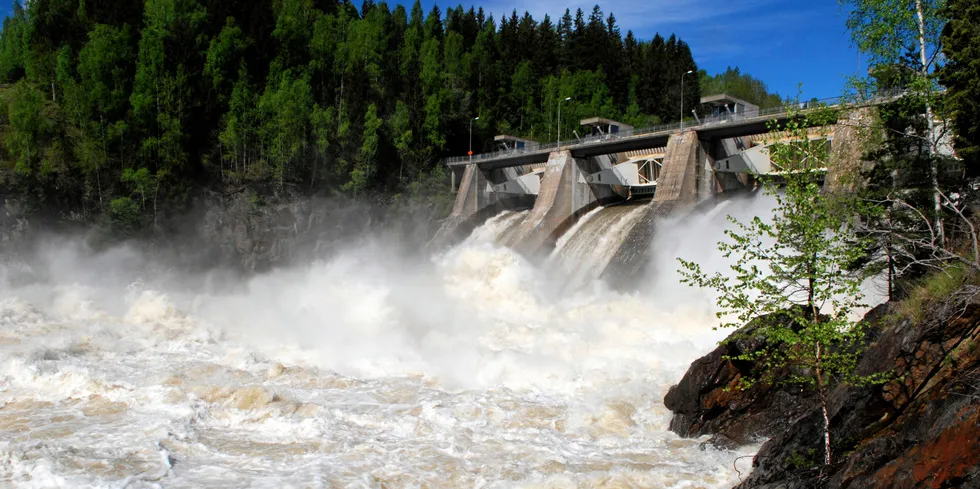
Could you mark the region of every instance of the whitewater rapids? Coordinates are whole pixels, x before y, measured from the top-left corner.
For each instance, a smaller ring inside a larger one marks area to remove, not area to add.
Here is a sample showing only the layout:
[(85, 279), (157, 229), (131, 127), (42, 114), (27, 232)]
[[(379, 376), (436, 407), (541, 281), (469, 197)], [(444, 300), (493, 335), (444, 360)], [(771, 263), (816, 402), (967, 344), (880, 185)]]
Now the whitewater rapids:
[(717, 451), (669, 432), (670, 412), (662, 405), (663, 396), (696, 358), (711, 350), (726, 332), (712, 331), (717, 322), (708, 301), (663, 293), (617, 294), (599, 285), (574, 294), (564, 293), (547, 274), (492, 240), (518, 217), (510, 213), (491, 221), (464, 243), (426, 263), (413, 263), (388, 255), (382, 245), (364, 245), (327, 262), (257, 277), (235, 290), (218, 293), (200, 285), (188, 286), (177, 276), (135, 276), (113, 271), (143, 260), (126, 249), (93, 258), (69, 246), (50, 249), (45, 283), (11, 285), (0, 267), (0, 486), (146, 488), (150, 487), (527, 488), (659, 487), (728, 488), (749, 472), (753, 446), (739, 451)]

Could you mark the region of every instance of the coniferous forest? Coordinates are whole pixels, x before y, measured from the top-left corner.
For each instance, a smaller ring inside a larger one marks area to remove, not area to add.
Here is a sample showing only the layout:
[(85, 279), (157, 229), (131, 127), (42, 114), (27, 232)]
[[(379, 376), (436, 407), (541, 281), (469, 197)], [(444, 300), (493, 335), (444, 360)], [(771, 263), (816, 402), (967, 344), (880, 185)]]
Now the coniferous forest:
[[(599, 10), (566, 12), (559, 18), (533, 19), (528, 13), (497, 19), (476, 8), (423, 11), (418, 1), (411, 9), (366, 0), (360, 5), (332, 0), (33, 0), (25, 5), (16, 2), (0, 37), (0, 76), (5, 84), (0, 99), (3, 128), (0, 188), (26, 197), (37, 207), (77, 210), (88, 215), (146, 216), (162, 206), (179, 206), (196, 187), (246, 185), (277, 193), (288, 187), (305, 191), (351, 194), (415, 192), (449, 187), (441, 158), (467, 153), (471, 121), (474, 152), (493, 150), (493, 135), (507, 133), (544, 141), (555, 140), (558, 101), (571, 96), (562, 106), (563, 134), (570, 135), (583, 117), (604, 116), (639, 126), (675, 121), (680, 112), (681, 76), (697, 67), (687, 44), (674, 36), (639, 41), (632, 32), (621, 33), (614, 15)], [(685, 77), (684, 106), (695, 107), (701, 94), (698, 75)]]

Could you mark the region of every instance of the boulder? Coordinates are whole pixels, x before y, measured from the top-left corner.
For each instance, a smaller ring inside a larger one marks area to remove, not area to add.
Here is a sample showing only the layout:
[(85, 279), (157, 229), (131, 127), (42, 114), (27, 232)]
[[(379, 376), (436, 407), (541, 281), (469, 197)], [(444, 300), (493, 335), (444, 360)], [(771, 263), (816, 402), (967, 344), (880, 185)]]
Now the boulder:
[(795, 419), (805, 412), (806, 408), (813, 405), (813, 393), (793, 386), (757, 382), (748, 389), (737, 388), (745, 377), (759, 378), (760, 374), (752, 362), (733, 360), (744, 353), (756, 352), (766, 345), (758, 330), (769, 321), (790, 321), (787, 314), (776, 314), (756, 319), (737, 331), (712, 352), (693, 363), (681, 381), (670, 389), (664, 400), (666, 407), (675, 413), (669, 429), (685, 437), (713, 436), (709, 443), (717, 447), (750, 444), (772, 436), (788, 428)]

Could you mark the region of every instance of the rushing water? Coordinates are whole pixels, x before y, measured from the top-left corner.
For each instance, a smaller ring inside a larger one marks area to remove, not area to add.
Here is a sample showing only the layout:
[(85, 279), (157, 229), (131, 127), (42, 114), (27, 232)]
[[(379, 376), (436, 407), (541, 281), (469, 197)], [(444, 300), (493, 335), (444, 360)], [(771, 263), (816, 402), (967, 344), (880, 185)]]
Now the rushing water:
[(480, 243), (496, 243), (500, 244), (508, 242), (516, 232), (530, 211), (506, 210), (491, 218), (483, 225), (474, 230), (466, 241), (466, 245)]
[(347, 487), (351, 488), (668, 487), (728, 487), (739, 480), (733, 464), (747, 474), (753, 447), (736, 452), (700, 448), (700, 440), (682, 439), (667, 430), (670, 416), (661, 399), (694, 359), (710, 350), (724, 333), (711, 330), (717, 321), (703, 301), (664, 301), (649, 293), (617, 294), (599, 287), (573, 295), (560, 294), (550, 276), (492, 241), (522, 217), (518, 212), (494, 218), (464, 243), (425, 264), (397, 260), (380, 245), (363, 245), (330, 261), (256, 277), (232, 291), (219, 292), (171, 273), (113, 273), (143, 259), (126, 250), (93, 257), (64, 248), (51, 249), (44, 284), (11, 286), (0, 271), (0, 487)]
[(644, 217), (644, 204), (628, 204), (597, 208), (584, 216), (563, 236), (557, 241), (555, 249), (548, 258), (546, 266), (555, 271), (563, 278), (565, 291), (578, 290), (597, 281), (638, 220)]

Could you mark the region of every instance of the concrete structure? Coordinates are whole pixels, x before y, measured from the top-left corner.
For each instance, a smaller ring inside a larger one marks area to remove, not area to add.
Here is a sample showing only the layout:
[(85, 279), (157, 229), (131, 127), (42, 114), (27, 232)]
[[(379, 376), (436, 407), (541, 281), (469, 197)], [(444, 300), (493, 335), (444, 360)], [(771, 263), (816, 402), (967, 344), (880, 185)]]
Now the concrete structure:
[(607, 136), (632, 135), (634, 128), (629, 125), (609, 119), (598, 117), (586, 119), (580, 121), (580, 125), (590, 128), (585, 136)]
[(552, 153), (540, 181), (540, 190), (531, 211), (509, 242), (503, 243), (531, 256), (543, 248), (549, 248), (557, 237), (575, 222), (579, 216), (600, 205), (622, 200), (622, 195), (615, 190), (623, 190), (606, 185), (592, 185), (586, 180), (586, 176), (608, 170), (615, 161), (611, 157), (597, 158), (575, 158), (567, 151)]
[(500, 194), (525, 195), (539, 195), (541, 178), (543, 172), (531, 172), (510, 180), (491, 186), (494, 192)]
[[(561, 142), (561, 148), (569, 150), (574, 158), (588, 158), (603, 155), (619, 154), (665, 146), (670, 136), (680, 130), (677, 124), (642, 129), (622, 130), (616, 138), (590, 137)], [(695, 124), (686, 124), (688, 130), (697, 130), (702, 140), (713, 142), (769, 132), (769, 124), (783, 124), (788, 118), (800, 115), (798, 103), (762, 111), (746, 106), (745, 115), (734, 120), (718, 120), (707, 118)], [(534, 148), (521, 151), (504, 151), (475, 155), (471, 161), (486, 170), (548, 162), (549, 155), (559, 144), (541, 144)], [(902, 91), (883, 94), (873, 99), (848, 107), (852, 109), (887, 103), (905, 95)], [(469, 158), (463, 156), (446, 159), (446, 163), (450, 168), (461, 167), (471, 163)], [(820, 108), (832, 108), (837, 106), (836, 101), (827, 102)], [(720, 101), (738, 101), (722, 94)]]
[(456, 191), (456, 198), (452, 212), (443, 223), (430, 246), (441, 247), (452, 243), (462, 234), (469, 232), (475, 226), (502, 210), (528, 208), (534, 205), (539, 188), (540, 171), (535, 171), (530, 167), (514, 167), (484, 172), (478, 165), (470, 165), (463, 168), (453, 168), (453, 175)]
[(862, 109), (851, 112), (846, 121), (842, 121), (835, 129), (834, 142), (831, 148), (828, 171), (824, 185), (830, 191), (853, 191), (856, 187), (857, 183), (864, 178), (861, 174), (866, 168), (862, 157), (864, 150), (860, 141), (860, 128), (872, 126), (869, 120), (872, 116), (871, 111), (867, 109)]
[[(572, 141), (562, 142), (562, 149), (570, 151), (574, 158), (589, 158), (605, 155), (614, 155), (666, 146), (671, 135), (677, 133), (677, 127), (671, 126), (661, 130), (656, 129), (642, 131), (634, 129), (630, 132), (621, 133), (616, 137), (585, 138), (581, 141)], [(705, 122), (698, 126), (689, 126), (689, 129), (696, 130), (702, 140), (713, 142), (743, 136), (768, 132), (770, 121), (775, 119), (777, 123), (785, 121), (788, 115), (784, 113), (771, 116), (764, 115), (726, 123)], [(498, 152), (489, 154), (475, 155), (472, 161), (486, 171), (504, 168), (547, 162), (551, 152), (555, 150), (555, 145), (541, 145), (535, 148), (518, 151)], [(464, 167), (471, 162), (467, 157), (447, 159), (447, 165), (451, 168)]]
[(719, 94), (703, 97), (699, 100), (703, 106), (707, 106), (711, 112), (705, 116), (706, 118), (727, 119), (734, 119), (759, 116), (759, 107), (743, 100), (724, 94)]
[(695, 204), (698, 200), (698, 159), (704, 160), (704, 156), (700, 154), (704, 149), (699, 140), (696, 132), (691, 131), (673, 136), (669, 140), (665, 158), (656, 193), (654, 197), (654, 202), (672, 201), (683, 204)]
[[(795, 136), (770, 131), (772, 122), (781, 123), (793, 116), (786, 111), (714, 124), (702, 123), (693, 130), (678, 133), (674, 128), (635, 131), (608, 119), (595, 118), (582, 121), (600, 129), (600, 136), (562, 145), (562, 151), (549, 151), (557, 146), (544, 145), (540, 147), (482, 156), (468, 166), (461, 158), (446, 162), (454, 171), (461, 171), (460, 187), (453, 213), (439, 233), (444, 238), (472, 228), (466, 223), (479, 222), (504, 208), (531, 207), (531, 211), (505, 244), (531, 255), (547, 249), (580, 216), (597, 206), (652, 195), (643, 224), (635, 226), (636, 239), (628, 239), (609, 266), (634, 273), (637, 257), (642, 256), (653, 232), (653, 222), (660, 217), (690, 209), (719, 195), (757, 188), (756, 176), (782, 171), (771, 164), (766, 147), (771, 142)], [(811, 138), (830, 140), (838, 150), (834, 136), (843, 129), (831, 126), (811, 129)], [(837, 157), (840, 167), (853, 165), (855, 149), (850, 148)], [(728, 104), (738, 100), (722, 95), (715, 101)], [(891, 97), (870, 101), (867, 106), (895, 99)], [(613, 126), (618, 127), (618, 136), (611, 136)], [(843, 126), (853, 126), (853, 121), (842, 121)], [(843, 169), (828, 168), (829, 173), (839, 172)], [(750, 108), (734, 108), (746, 113)]]
[(517, 151), (536, 148), (539, 144), (538, 142), (528, 139), (507, 135), (497, 135), (494, 139), (495, 143), (505, 150)]

